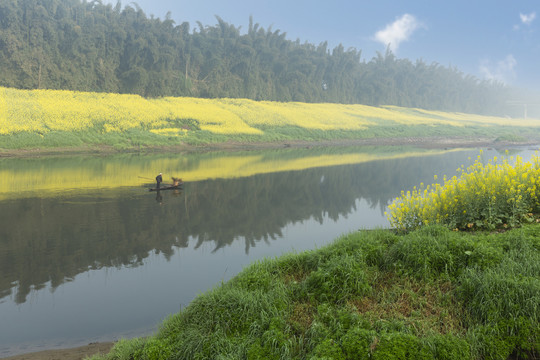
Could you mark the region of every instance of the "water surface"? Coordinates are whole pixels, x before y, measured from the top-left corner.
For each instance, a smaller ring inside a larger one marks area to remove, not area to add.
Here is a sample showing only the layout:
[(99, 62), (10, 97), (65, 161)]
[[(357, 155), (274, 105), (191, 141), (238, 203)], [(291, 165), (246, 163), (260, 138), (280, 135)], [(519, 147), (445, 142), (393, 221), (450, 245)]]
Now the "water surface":
[[(193, 298), (235, 275), (246, 265), (258, 259), (321, 247), (343, 234), (360, 229), (389, 226), (383, 212), (395, 197), (421, 183), (432, 183), (434, 174), (452, 176), (460, 165), (471, 163), (479, 153), (478, 149), (437, 151), (424, 151), (407, 148), (327, 148), (235, 153), (124, 155), (104, 157), (65, 157), (34, 159), (4, 159), (0, 164), (0, 357), (37, 350), (85, 345), (89, 343), (150, 334), (164, 318), (188, 305)], [(182, 191), (147, 192), (157, 172), (164, 172), (164, 177), (181, 176), (186, 182)], [(485, 159), (500, 153), (492, 149), (483, 153)], [(532, 151), (519, 151), (526, 158)]]

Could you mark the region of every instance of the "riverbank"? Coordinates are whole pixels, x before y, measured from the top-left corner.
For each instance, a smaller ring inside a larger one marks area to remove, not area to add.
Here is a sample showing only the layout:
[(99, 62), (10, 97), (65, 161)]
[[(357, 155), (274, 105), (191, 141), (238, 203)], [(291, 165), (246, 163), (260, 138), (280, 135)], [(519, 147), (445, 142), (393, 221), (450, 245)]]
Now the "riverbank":
[(525, 142), (540, 139), (540, 122), (536, 119), (519, 119), (388, 106), (377, 107), (355, 104), (336, 104), (286, 103), (240, 99), (158, 98), (146, 99), (137, 96), (48, 90), (32, 91), (0, 88), (0, 98), (6, 106), (0, 113), (0, 156), (32, 156), (69, 153), (96, 153), (162, 151), (203, 151), (217, 149), (240, 149), (306, 146), (341, 143), (369, 144), (441, 143), (437, 146), (483, 145), (498, 142)]
[(37, 352), (29, 353), (3, 358), (3, 360), (81, 360), (95, 355), (108, 353), (115, 344), (112, 342), (104, 342), (102, 343), (93, 343), (83, 346), (73, 348), (65, 349), (48, 350)]
[(393, 138), (351, 139), (314, 141), (299, 140), (264, 142), (236, 142), (232, 141), (201, 146), (185, 144), (173, 146), (148, 146), (135, 149), (119, 149), (109, 146), (91, 146), (23, 149), (0, 149), (0, 158), (24, 158), (46, 156), (79, 155), (93, 154), (98, 155), (109, 155), (121, 153), (186, 153), (220, 151), (243, 151), (272, 149), (295, 148), (326, 147), (353, 146), (412, 146), (420, 148), (433, 149), (487, 147), (506, 149), (510, 147), (519, 147), (536, 145), (540, 144), (540, 139), (524, 139), (520, 141), (507, 141), (496, 138), (484, 137), (395, 137)]
[(442, 227), (426, 227), (407, 234), (397, 234), (388, 230), (360, 231), (341, 237), (330, 245), (317, 250), (285, 255), (275, 259), (268, 259), (252, 264), (230, 281), (197, 297), (187, 308), (164, 321), (156, 335), (148, 338), (119, 341), (108, 355), (93, 357), (97, 359), (135, 358), (140, 359), (194, 359), (236, 358), (263, 359), (329, 358), (340, 359), (364, 358), (368, 353), (371, 359), (471, 359), (498, 358), (536, 358), (540, 351), (539, 315), (536, 301), (540, 296), (539, 267), (540, 259), (540, 225), (529, 225), (506, 232), (455, 232)]

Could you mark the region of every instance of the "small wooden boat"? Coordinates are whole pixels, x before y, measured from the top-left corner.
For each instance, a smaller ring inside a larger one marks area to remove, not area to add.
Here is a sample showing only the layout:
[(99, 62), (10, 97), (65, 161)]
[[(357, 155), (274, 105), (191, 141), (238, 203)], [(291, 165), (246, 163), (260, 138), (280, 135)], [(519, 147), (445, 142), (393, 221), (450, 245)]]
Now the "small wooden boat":
[(150, 188), (149, 191), (158, 191), (167, 190), (182, 189), (182, 184), (178, 184), (180, 185), (173, 185), (165, 186), (158, 188)]
[(157, 191), (166, 190), (181, 189), (181, 187), (183, 184), (183, 182), (181, 178), (172, 177), (173, 183), (172, 185), (164, 185), (163, 187), (157, 188), (150, 188), (149, 191)]
[(170, 190), (180, 190), (182, 189), (182, 185), (184, 185), (184, 183), (182, 181), (181, 183), (170, 185), (165, 185), (158, 188), (151, 188), (147, 190), (149, 191), (153, 191)]

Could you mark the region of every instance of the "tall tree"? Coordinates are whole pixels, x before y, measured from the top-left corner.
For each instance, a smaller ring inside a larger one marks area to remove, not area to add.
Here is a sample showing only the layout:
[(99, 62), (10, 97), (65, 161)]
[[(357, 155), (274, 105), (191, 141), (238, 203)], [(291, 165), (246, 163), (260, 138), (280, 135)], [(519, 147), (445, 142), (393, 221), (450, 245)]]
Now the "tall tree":
[(287, 40), (285, 32), (264, 27), (250, 19), (246, 33), (216, 15), (216, 25), (206, 26), (199, 22), (193, 30), (187, 22), (176, 25), (169, 12), (164, 20), (147, 16), (135, 2), (123, 7), (119, 1), (114, 6), (98, 0), (1, 0), (0, 8), (0, 85), (28, 89), (37, 88), (129, 93), (145, 96), (180, 96), (249, 98), (259, 100), (355, 103), (374, 105), (394, 105), (453, 111), (503, 114), (505, 109), (502, 105), (509, 89), (501, 84), (477, 79), (454, 68), (397, 58), (389, 49), (383, 54), (379, 53), (368, 62), (361, 60), (361, 50), (345, 49), (341, 44), (330, 50), (326, 42), (317, 45)]

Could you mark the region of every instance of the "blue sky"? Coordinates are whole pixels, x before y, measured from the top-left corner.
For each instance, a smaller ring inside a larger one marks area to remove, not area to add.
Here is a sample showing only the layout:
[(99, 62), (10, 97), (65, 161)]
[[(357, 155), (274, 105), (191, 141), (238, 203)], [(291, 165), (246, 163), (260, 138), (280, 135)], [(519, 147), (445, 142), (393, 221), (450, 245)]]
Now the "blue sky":
[[(327, 40), (331, 49), (341, 43), (346, 48), (353, 47), (361, 51), (363, 61), (369, 61), (379, 52), (384, 53), (388, 44), (398, 58), (407, 58), (413, 61), (420, 59), (429, 64), (435, 62), (445, 66), (456, 67), (465, 73), (481, 78), (495, 79), (510, 85), (540, 90), (540, 11), (540, 0), (408, 0), (336, 0), (330, 1), (304, 0), (139, 0), (135, 1), (147, 15), (164, 19), (168, 11), (177, 24), (188, 21), (193, 29), (199, 20), (204, 26), (217, 24), (216, 14), (228, 23), (241, 27), (242, 34), (247, 30), (250, 16), (265, 29), (279, 30), (287, 33), (287, 39), (318, 44)], [(105, 0), (105, 2), (116, 4), (116, 0)], [(122, 1), (124, 6), (132, 2)]]

